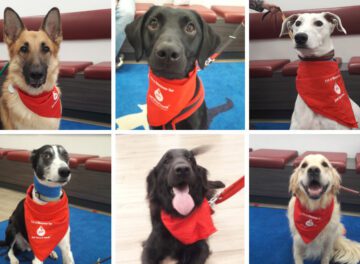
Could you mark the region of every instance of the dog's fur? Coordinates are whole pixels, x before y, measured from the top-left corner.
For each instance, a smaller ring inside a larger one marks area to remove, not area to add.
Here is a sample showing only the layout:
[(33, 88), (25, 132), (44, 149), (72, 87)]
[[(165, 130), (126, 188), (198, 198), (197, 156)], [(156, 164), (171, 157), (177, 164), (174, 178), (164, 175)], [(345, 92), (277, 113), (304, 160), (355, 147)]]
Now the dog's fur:
[[(136, 60), (140, 60), (145, 52), (149, 65), (153, 73), (158, 76), (167, 79), (182, 79), (188, 77), (188, 74), (196, 67), (196, 61), (198, 61), (200, 67), (204, 68), (205, 62), (209, 56), (213, 54), (215, 50), (220, 43), (220, 38), (204, 20), (195, 11), (155, 6), (148, 10), (144, 16), (138, 18), (126, 27), (125, 31), (130, 44), (134, 47)], [(207, 118), (207, 110), (205, 101), (197, 111), (188, 118), (182, 121), (177, 124), (177, 129), (206, 129), (208, 125)], [(159, 127), (152, 127), (152, 129), (162, 129)], [(196, 83), (199, 85), (199, 78)]]
[(57, 81), (59, 70), (59, 65), (58, 54), (62, 37), (60, 14), (59, 10), (56, 8), (51, 9), (45, 17), (39, 31), (31, 31), (27, 30), (17, 13), (10, 8), (6, 8), (4, 14), (4, 41), (7, 45), (10, 58), (10, 63), (6, 80), (3, 85), (2, 90), (2, 95), (0, 101), (0, 111), (2, 124), (5, 129), (59, 129), (60, 118), (52, 118), (42, 117), (29, 110), (22, 102), (17, 94), (9, 92), (9, 85), (16, 86), (27, 94), (35, 96), (53, 89)]
[[(324, 12), (322, 13), (313, 13), (295, 14), (290, 16), (286, 19), (283, 22), (280, 36), (287, 34), (291, 31), (295, 39), (293, 39), (294, 47), (300, 57), (307, 59), (313, 59), (320, 58), (335, 49), (331, 37), (331, 35), (336, 28), (340, 31), (346, 34), (346, 30), (342, 25), (340, 17), (330, 12)], [(347, 127), (342, 125), (337, 122), (315, 113), (305, 103), (300, 96), (297, 96), (294, 110), (291, 121), (291, 129), (350, 129)], [(360, 109), (358, 105), (350, 99), (353, 111), (357, 122), (359, 123), (360, 119)], [(300, 38), (305, 35), (305, 39)]]
[[(289, 189), (294, 196), (290, 200), (288, 208), (288, 217), (293, 240), (293, 252), (295, 264), (302, 264), (304, 259), (321, 259), (321, 264), (328, 264), (332, 258), (337, 263), (357, 264), (360, 260), (360, 244), (349, 240), (343, 235), (344, 228), (340, 221), (340, 206), (336, 196), (339, 192), (341, 179), (337, 171), (323, 155), (307, 155), (295, 170), (290, 179)], [(335, 203), (331, 218), (328, 224), (316, 238), (308, 244), (304, 243), (295, 226), (294, 219), (294, 208), (296, 197), (300, 202), (303, 207), (310, 211), (314, 211), (322, 208), (326, 208), (334, 198)], [(322, 187), (321, 195), (315, 197), (310, 194), (308, 188), (315, 184)], [(315, 176), (309, 172), (309, 168), (317, 170), (318, 174)]]
[[(31, 157), (32, 167), (36, 177), (37, 177), (42, 184), (50, 186), (64, 186), (70, 181), (71, 177), (69, 166), (69, 157), (67, 152), (61, 145), (46, 145), (33, 151)], [(25, 222), (24, 199), (18, 203), (18, 205), (11, 216), (7, 227), (5, 241), (0, 241), (0, 246), (7, 246), (9, 249), (8, 255), (11, 264), (18, 264), (19, 262), (15, 255), (18, 251), (27, 251), (31, 249), (28, 239)], [(58, 245), (62, 253), (63, 263), (66, 264), (73, 264), (74, 261), (70, 245), (70, 228), (69, 226), (67, 233)], [(38, 198), (35, 194), (35, 187), (32, 194), (33, 201), (41, 205), (46, 204), (46, 202)], [(55, 251), (50, 254), (50, 258), (57, 259), (58, 257)], [(32, 264), (41, 264), (42, 262), (35, 257)]]
[[(195, 155), (199, 153), (197, 148), (191, 151), (184, 149), (172, 149), (165, 153), (161, 159), (148, 175), (147, 180), (147, 197), (149, 201), (152, 226), (152, 231), (148, 238), (144, 243), (144, 248), (142, 254), (142, 263), (147, 264), (154, 263), (159, 263), (167, 257), (170, 257), (178, 261), (177, 263), (192, 263), (201, 264), (205, 262), (210, 253), (209, 247), (205, 239), (189, 245), (185, 245), (173, 237), (163, 224), (160, 217), (161, 210), (165, 210), (167, 213), (177, 217), (181, 217), (177, 211), (172, 207), (172, 197), (173, 199), (172, 187), (188, 185), (196, 207), (200, 205), (205, 197), (210, 200), (214, 192), (214, 189), (224, 187), (223, 183), (219, 181), (209, 181), (207, 178), (207, 169), (196, 164)], [(175, 167), (179, 165), (187, 166), (189, 173), (178, 175), (175, 171)]]

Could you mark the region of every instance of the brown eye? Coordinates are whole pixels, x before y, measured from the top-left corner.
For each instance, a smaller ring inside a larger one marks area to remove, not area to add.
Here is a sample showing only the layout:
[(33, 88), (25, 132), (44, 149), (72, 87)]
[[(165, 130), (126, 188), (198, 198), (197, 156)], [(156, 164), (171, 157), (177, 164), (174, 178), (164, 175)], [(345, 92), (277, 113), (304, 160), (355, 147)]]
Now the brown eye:
[(45, 46), (47, 45), (43, 43), (42, 46), (42, 50), (45, 54), (46, 53), (50, 52), (50, 48), (47, 46)]
[(51, 154), (49, 153), (44, 153), (43, 156), (44, 159), (50, 159), (51, 158)]
[(323, 26), (323, 22), (319, 20), (317, 21), (315, 21), (314, 24), (315, 26), (319, 27)]
[(309, 165), (305, 162), (304, 162), (301, 167), (301, 168), (305, 168)]
[(149, 23), (148, 26), (149, 29), (152, 30), (157, 30), (159, 26), (159, 23), (157, 19), (156, 18), (152, 18)]
[(324, 161), (323, 163), (322, 161), (322, 166), (325, 167), (329, 167), (328, 163)]
[(194, 33), (196, 29), (195, 30), (195, 26), (194, 24), (190, 22), (191, 23), (188, 23), (185, 27), (185, 32), (190, 33), (190, 34)]
[(301, 27), (302, 22), (300, 21), (296, 21), (295, 26), (299, 27), (300, 25)]
[(28, 45), (24, 44), (22, 47), (21, 45), (20, 52), (25, 53), (27, 53), (29, 50)]

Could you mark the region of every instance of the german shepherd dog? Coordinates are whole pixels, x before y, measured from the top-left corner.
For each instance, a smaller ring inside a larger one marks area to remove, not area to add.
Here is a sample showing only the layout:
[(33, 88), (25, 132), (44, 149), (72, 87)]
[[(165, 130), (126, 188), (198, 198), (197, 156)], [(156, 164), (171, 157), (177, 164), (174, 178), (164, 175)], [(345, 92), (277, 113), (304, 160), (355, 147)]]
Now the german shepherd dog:
[(6, 8), (4, 12), (4, 41), (7, 45), (10, 59), (7, 77), (2, 88), (2, 95), (0, 99), (0, 111), (2, 124), (4, 129), (58, 129), (60, 124), (61, 114), (60, 90), (56, 86), (59, 70), (59, 65), (58, 54), (62, 38), (61, 19), (59, 9), (53, 8), (47, 13), (39, 30), (37, 31), (31, 31), (27, 30), (18, 14), (12, 8)]

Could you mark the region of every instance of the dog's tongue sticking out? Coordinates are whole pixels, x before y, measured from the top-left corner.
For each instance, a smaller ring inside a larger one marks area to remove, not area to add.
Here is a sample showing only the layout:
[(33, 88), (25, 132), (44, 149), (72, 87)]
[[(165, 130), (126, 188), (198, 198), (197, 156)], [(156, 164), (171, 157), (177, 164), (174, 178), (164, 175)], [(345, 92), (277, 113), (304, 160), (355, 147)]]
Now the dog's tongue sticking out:
[(313, 185), (309, 186), (308, 190), (310, 195), (313, 196), (318, 196), (320, 195), (322, 191), (322, 187), (319, 185)]
[(172, 201), (172, 204), (176, 211), (180, 214), (184, 216), (188, 215), (193, 209), (195, 205), (194, 201), (189, 193), (189, 186), (187, 185), (183, 188), (181, 188), (173, 187), (174, 197)]

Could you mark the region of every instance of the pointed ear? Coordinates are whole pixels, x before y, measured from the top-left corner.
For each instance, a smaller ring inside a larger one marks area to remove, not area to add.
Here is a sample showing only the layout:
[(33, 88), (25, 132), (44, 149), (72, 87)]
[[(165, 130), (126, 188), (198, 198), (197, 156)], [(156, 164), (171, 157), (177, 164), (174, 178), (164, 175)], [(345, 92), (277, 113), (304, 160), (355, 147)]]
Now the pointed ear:
[(147, 198), (150, 200), (154, 199), (154, 197), (156, 193), (157, 189), (156, 186), (157, 178), (157, 174), (156, 167), (150, 171), (150, 172), (147, 177)]
[(142, 58), (144, 49), (143, 42), (143, 30), (144, 24), (149, 16), (158, 6), (153, 6), (142, 16), (135, 19), (132, 23), (128, 24), (125, 28), (125, 32), (128, 40), (132, 47), (134, 48), (135, 52), (135, 57), (136, 61), (138, 61)]
[(45, 17), (41, 26), (40, 29), (47, 33), (47, 34), (52, 41), (58, 45), (60, 45), (60, 44), (62, 40), (62, 34), (61, 17), (60, 12), (58, 8), (54, 7), (49, 11)]
[(201, 16), (194, 12), (197, 16), (200, 24), (202, 28), (202, 40), (198, 54), (197, 59), (198, 59), (198, 63), (201, 69), (205, 68), (205, 63), (208, 58), (213, 54), (219, 45), (220, 43), (220, 39), (219, 35), (215, 33), (211, 27), (203, 20)]
[(4, 12), (4, 39), (5, 43), (9, 45), (15, 42), (23, 31), (25, 30), (24, 24), (23, 24), (21, 19), (17, 13), (12, 9), (8, 7), (7, 7)]
[(343, 34), (347, 34), (347, 32), (343, 26), (340, 17), (338, 15), (328, 12), (324, 12), (324, 18), (328, 21), (333, 24), (333, 28), (335, 28), (336, 27), (339, 31), (345, 33)]
[(291, 29), (292, 26), (298, 18), (300, 16), (297, 14), (295, 14), (288, 17), (283, 21), (281, 31), (279, 37), (281, 37), (287, 34), (289, 34), (289, 31), (293, 31)]
[(290, 191), (293, 195), (294, 194), (299, 190), (298, 181), (299, 174), (300, 170), (300, 166), (298, 166), (294, 171), (290, 178), (289, 187), (289, 193)]

